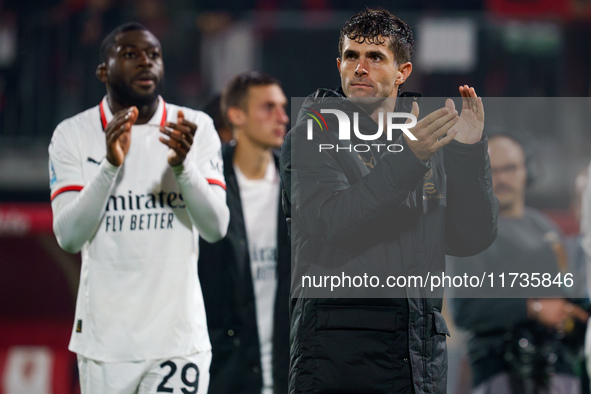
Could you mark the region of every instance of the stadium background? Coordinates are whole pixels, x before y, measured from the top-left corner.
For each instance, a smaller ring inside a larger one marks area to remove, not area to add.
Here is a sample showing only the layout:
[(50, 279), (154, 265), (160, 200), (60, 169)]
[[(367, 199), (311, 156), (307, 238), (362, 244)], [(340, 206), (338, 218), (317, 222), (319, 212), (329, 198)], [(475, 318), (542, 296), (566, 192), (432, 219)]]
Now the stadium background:
[[(434, 97), (457, 96), (458, 84), (470, 84), (484, 97), (589, 97), (591, 84), (591, 0), (455, 0), (383, 1), (295, 0), (205, 1), (177, 0), (27, 0), (0, 0), (0, 393), (77, 393), (75, 357), (66, 350), (73, 318), (80, 257), (60, 251), (51, 232), (47, 161), (47, 145), (58, 122), (100, 102), (105, 88), (94, 76), (101, 38), (120, 23), (133, 20), (146, 24), (162, 41), (166, 70), (164, 96), (169, 102), (203, 109), (233, 74), (249, 69), (264, 70), (281, 79), (287, 97), (305, 96), (319, 87), (338, 87), (339, 81), (336, 66), (338, 31), (348, 17), (365, 6), (384, 6), (412, 25), (416, 41), (413, 75), (404, 88)], [(565, 123), (558, 113), (556, 121), (524, 131), (531, 151), (537, 178), (528, 195), (528, 203), (550, 214), (568, 235), (579, 231), (570, 207), (575, 176), (591, 160), (591, 135), (588, 124), (576, 119)], [(450, 393), (457, 392), (458, 368), (452, 368), (457, 357), (453, 352), (463, 335), (450, 338)]]

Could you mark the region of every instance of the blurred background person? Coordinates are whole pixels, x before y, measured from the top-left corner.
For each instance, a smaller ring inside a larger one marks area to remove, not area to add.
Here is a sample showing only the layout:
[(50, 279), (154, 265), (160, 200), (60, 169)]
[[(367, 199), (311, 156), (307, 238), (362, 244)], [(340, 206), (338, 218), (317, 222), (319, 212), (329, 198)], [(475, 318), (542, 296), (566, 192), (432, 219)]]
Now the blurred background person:
[(279, 182), (277, 149), (282, 145), (289, 119), (285, 111), (287, 100), (278, 80), (267, 74), (258, 72), (246, 72), (231, 78), (222, 95), (221, 104), (222, 112), (234, 135), (234, 141), (223, 148), (224, 175), (227, 187), (227, 203), (230, 209), (230, 223), (227, 236), (217, 243), (210, 244), (202, 240), (200, 246), (199, 275), (202, 285), (213, 352), (210, 389), (211, 394), (286, 393), (289, 362), (289, 320), (290, 246), (285, 217), (281, 208)]
[[(587, 171), (586, 173), (582, 172), (579, 177), (580, 181), (579, 188), (583, 189), (580, 209), (581, 207), (581, 227), (582, 237), (581, 244), (583, 251), (584, 264), (586, 271), (587, 294), (591, 294), (591, 182), (589, 182), (588, 176), (589, 172)], [(585, 351), (587, 375), (591, 377), (591, 325), (588, 325), (585, 340)], [(589, 167), (591, 170), (591, 162)], [(591, 392), (591, 387), (588, 388)]]
[[(575, 374), (575, 365), (581, 352), (582, 334), (588, 315), (582, 308), (562, 298), (451, 298), (449, 302), (457, 325), (469, 331), (468, 353), (472, 375), (473, 393), (482, 394), (504, 393), (581, 393), (581, 381)], [(524, 148), (518, 140), (507, 135), (493, 135), (489, 140), (489, 152), (493, 176), (493, 190), (500, 204), (498, 236), (489, 249), (473, 257), (450, 259), (456, 271), (471, 270), (475, 272), (534, 272), (551, 273), (553, 278), (557, 273), (566, 271), (566, 256), (559, 231), (542, 213), (525, 205), (525, 195), (528, 173)], [(455, 297), (462, 297), (462, 289), (455, 289)]]
[(575, 297), (584, 297), (588, 298), (587, 270), (586, 257), (583, 247), (583, 233), (585, 225), (583, 221), (583, 208), (584, 194), (588, 184), (588, 168), (584, 166), (576, 175), (571, 192), (572, 198), (570, 208), (575, 226), (575, 231), (564, 237), (566, 249), (569, 259), (569, 267), (568, 271), (571, 272), (579, 278), (575, 285), (570, 291)]
[[(571, 190), (571, 199), (570, 210), (572, 217), (574, 230), (565, 234), (563, 238), (568, 258), (568, 272), (572, 273), (576, 280), (571, 288), (566, 288), (567, 292), (576, 302), (580, 306), (588, 312), (591, 312), (591, 300), (589, 299), (587, 265), (586, 255), (583, 246), (583, 218), (582, 211), (583, 195), (586, 189), (588, 181), (588, 169), (585, 165), (576, 175)], [(587, 360), (589, 359), (587, 350), (584, 354), (577, 358), (577, 362), (575, 366), (581, 379), (583, 393), (587, 394), (591, 393)], [(589, 339), (589, 331), (585, 335), (585, 343), (587, 346)], [(587, 331), (589, 328), (589, 324), (587, 324)]]

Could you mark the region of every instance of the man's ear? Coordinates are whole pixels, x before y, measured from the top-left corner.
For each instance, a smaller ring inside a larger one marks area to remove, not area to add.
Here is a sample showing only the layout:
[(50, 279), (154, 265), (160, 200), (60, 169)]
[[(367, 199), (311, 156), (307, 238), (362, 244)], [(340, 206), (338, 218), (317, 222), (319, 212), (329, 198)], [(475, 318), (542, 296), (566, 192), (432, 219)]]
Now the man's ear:
[(337, 67), (338, 69), (340, 75), (341, 73), (341, 61), (340, 57), (337, 57), (336, 62), (337, 60)]
[(102, 82), (105, 83), (107, 82), (107, 78), (106, 65), (105, 63), (102, 63), (98, 65), (96, 70), (95, 73), (96, 77)]
[(228, 120), (232, 127), (233, 128), (242, 126), (245, 123), (246, 119), (246, 115), (242, 109), (236, 106), (232, 106), (227, 109), (227, 116)]
[(410, 75), (412, 71), (412, 64), (411, 62), (407, 62), (402, 64), (398, 67), (398, 70), (395, 83), (397, 85), (402, 85), (407, 80)]

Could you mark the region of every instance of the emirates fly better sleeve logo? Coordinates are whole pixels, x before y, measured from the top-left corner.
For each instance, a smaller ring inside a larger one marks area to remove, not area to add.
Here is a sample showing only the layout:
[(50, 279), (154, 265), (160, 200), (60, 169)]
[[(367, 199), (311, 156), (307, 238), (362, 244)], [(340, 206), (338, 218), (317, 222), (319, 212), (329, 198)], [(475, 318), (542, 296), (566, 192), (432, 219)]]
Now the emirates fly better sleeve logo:
[[(378, 152), (385, 151), (394, 152), (399, 152), (403, 150), (403, 146), (395, 143), (387, 144), (376, 141), (385, 133), (388, 142), (393, 141), (393, 130), (400, 130), (411, 140), (415, 141), (418, 139), (408, 130), (417, 124), (417, 119), (415, 115), (403, 112), (395, 112), (379, 113), (378, 128), (374, 133), (364, 129), (365, 133), (370, 132), (370, 134), (364, 134), (359, 129), (359, 112), (353, 112), (352, 128), (354, 135), (360, 140), (377, 142), (342, 146), (333, 144), (323, 143), (319, 144), (319, 152), (326, 150), (357, 152), (361, 153), (370, 151), (372, 147), (376, 148)], [(313, 137), (314, 122), (316, 123), (321, 132), (328, 132), (328, 126), (326, 121), (322, 114), (331, 114), (337, 117), (338, 125), (338, 136), (339, 140), (351, 140), (351, 121), (348, 113), (335, 109), (320, 109), (320, 112), (308, 107), (303, 107), (310, 112), (305, 113), (311, 118), (307, 120), (307, 139), (312, 141)]]

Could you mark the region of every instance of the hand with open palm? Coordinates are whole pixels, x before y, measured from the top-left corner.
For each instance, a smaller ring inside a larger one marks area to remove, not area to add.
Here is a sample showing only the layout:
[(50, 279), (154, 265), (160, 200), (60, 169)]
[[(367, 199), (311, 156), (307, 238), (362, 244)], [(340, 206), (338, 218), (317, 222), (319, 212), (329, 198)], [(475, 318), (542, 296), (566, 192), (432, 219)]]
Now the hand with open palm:
[[(473, 87), (467, 85), (459, 86), (459, 91), (462, 97), (462, 108), (459, 120), (453, 128), (457, 133), (454, 139), (465, 144), (473, 144), (481, 140), (484, 127), (484, 110), (481, 96), (478, 97)], [(455, 108), (452, 100), (448, 99), (445, 104), (452, 112)]]

